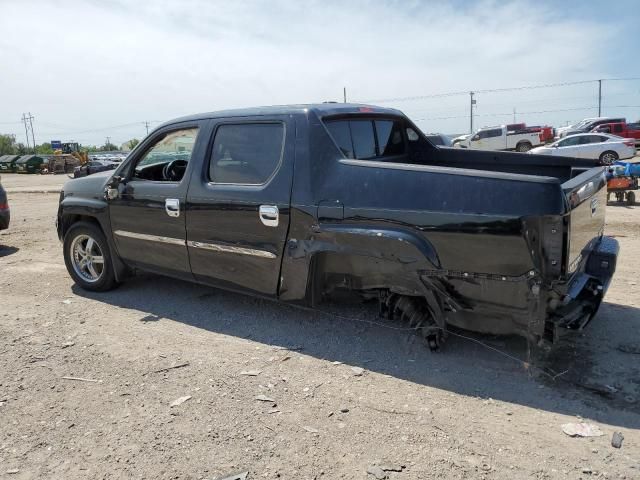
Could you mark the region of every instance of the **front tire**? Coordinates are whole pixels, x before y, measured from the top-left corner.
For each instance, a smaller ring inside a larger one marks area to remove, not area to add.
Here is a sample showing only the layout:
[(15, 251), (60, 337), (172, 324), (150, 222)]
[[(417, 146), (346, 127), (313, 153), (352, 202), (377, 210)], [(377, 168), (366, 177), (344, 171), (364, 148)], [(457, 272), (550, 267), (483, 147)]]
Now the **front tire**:
[(66, 268), (76, 284), (85, 290), (94, 291), (107, 291), (113, 289), (117, 284), (110, 250), (107, 240), (100, 228), (93, 224), (85, 222), (78, 222), (71, 226), (64, 237), (63, 252)]
[(605, 151), (600, 155), (599, 160), (602, 165), (610, 165), (614, 162), (619, 158), (617, 153), (613, 151)]
[(523, 153), (527, 152), (532, 149), (532, 144), (528, 142), (520, 142), (522, 143), (518, 143), (516, 147), (516, 151), (519, 152)]

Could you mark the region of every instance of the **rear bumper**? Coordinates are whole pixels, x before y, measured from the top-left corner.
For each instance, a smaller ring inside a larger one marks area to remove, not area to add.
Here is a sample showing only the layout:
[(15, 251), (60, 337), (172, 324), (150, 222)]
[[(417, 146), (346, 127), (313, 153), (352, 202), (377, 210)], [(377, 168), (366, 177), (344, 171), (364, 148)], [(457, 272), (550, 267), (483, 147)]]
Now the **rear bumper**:
[(560, 300), (560, 305), (552, 311), (546, 322), (544, 335), (547, 340), (554, 341), (566, 330), (581, 330), (593, 319), (609, 287), (615, 271), (619, 249), (619, 243), (614, 238), (603, 236), (597, 247), (593, 249), (583, 261), (581, 269), (573, 275), (571, 279), (564, 287), (564, 293)]
[(7, 210), (0, 210), (0, 230), (8, 229), (10, 221), (10, 210), (6, 209)]

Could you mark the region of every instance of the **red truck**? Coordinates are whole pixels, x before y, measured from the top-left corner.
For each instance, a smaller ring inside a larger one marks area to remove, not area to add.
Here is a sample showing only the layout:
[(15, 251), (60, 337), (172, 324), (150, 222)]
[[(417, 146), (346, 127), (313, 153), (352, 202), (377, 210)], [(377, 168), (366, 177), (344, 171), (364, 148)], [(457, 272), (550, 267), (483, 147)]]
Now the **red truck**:
[(541, 143), (547, 143), (553, 141), (555, 133), (553, 128), (549, 126), (528, 126), (524, 123), (517, 123), (513, 124), (506, 125), (508, 133), (516, 132), (521, 133), (539, 133)]
[(614, 123), (608, 123), (602, 124), (594, 128), (591, 132), (607, 133), (625, 138), (635, 139), (636, 145), (640, 144), (640, 122), (629, 124), (625, 122), (616, 122)]

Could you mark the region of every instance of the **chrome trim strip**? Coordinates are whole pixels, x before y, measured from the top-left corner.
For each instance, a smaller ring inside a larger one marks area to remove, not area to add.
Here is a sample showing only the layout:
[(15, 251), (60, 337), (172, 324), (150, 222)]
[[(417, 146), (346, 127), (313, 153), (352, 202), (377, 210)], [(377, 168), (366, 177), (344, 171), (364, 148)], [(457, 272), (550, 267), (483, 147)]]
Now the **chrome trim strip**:
[(211, 243), (207, 243), (192, 241), (186, 241), (188, 247), (198, 248), (213, 251), (227, 253), (232, 253), (259, 257), (272, 259), (276, 258), (276, 255), (267, 251), (248, 248)]
[(169, 237), (159, 236), (126, 231), (120, 230), (116, 230), (114, 234), (121, 237), (131, 238), (139, 240), (151, 241), (156, 242), (165, 243), (174, 245), (185, 246), (186, 242), (185, 240)]

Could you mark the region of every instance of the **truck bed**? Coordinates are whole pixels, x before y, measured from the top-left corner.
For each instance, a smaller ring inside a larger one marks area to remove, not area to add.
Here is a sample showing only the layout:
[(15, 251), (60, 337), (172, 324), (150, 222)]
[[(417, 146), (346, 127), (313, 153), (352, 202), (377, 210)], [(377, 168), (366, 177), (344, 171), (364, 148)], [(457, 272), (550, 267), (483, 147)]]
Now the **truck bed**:
[(590, 160), (566, 157), (557, 157), (542, 155), (529, 155), (520, 153), (474, 150), (465, 150), (450, 148), (439, 148), (437, 152), (423, 152), (425, 164), (478, 170), (550, 177), (556, 178), (562, 183), (591, 168), (596, 166), (594, 161)]

